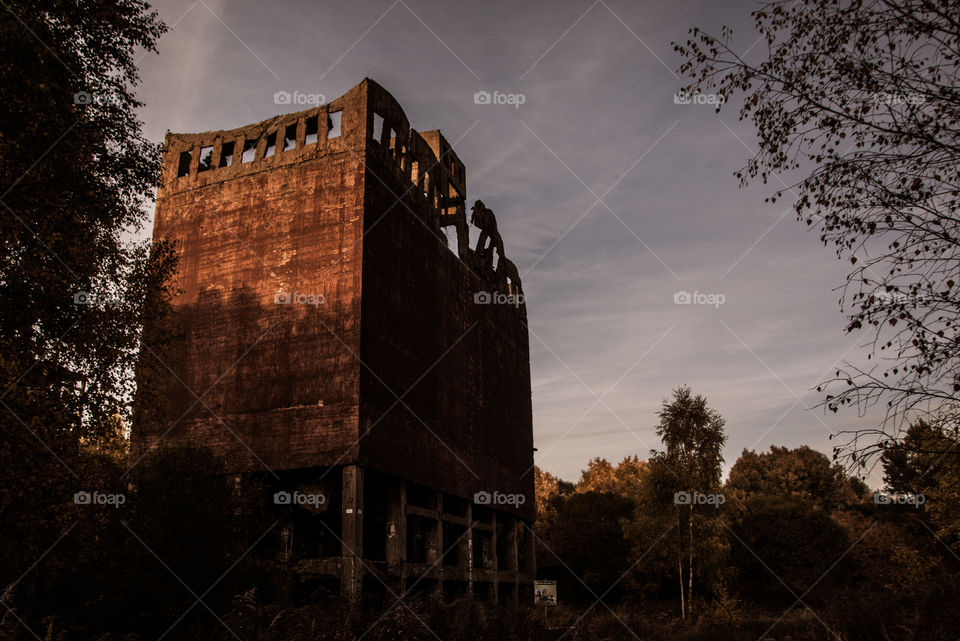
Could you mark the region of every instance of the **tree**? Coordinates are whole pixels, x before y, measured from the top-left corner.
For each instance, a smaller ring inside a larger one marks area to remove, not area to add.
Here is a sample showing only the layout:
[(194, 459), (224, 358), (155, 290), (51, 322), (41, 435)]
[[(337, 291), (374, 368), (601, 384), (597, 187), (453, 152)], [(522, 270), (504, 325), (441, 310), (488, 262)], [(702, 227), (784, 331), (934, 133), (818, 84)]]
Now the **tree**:
[(608, 461), (604, 458), (596, 457), (588, 461), (587, 469), (582, 470), (580, 479), (577, 485), (577, 489), (583, 491), (607, 491), (612, 490), (615, 484), (615, 467)]
[(635, 455), (626, 457), (618, 465), (614, 466), (605, 459), (597, 457), (589, 461), (587, 469), (582, 471), (580, 480), (576, 486), (576, 492), (586, 492), (591, 491), (604, 492), (635, 500), (647, 472), (647, 464)]
[(784, 447), (772, 446), (769, 453), (760, 453), (745, 449), (731, 468), (726, 486), (728, 494), (744, 500), (755, 495), (773, 496), (797, 500), (808, 504), (832, 508), (864, 500), (869, 492), (864, 483), (854, 477), (848, 477), (840, 465), (831, 463), (825, 455), (806, 446), (793, 449)]
[(784, 581), (799, 596), (821, 579), (826, 580), (830, 568), (843, 554), (852, 542), (841, 527), (835, 523), (827, 510), (816, 508), (813, 503), (793, 496), (754, 494), (746, 499), (734, 526), (736, 536), (731, 545), (730, 564), (738, 569), (740, 586), (751, 591), (759, 599), (796, 600), (779, 582)]
[(627, 526), (638, 506), (638, 502), (647, 478), (648, 466), (636, 456), (627, 456), (616, 467), (600, 456), (590, 460), (576, 485), (535, 467), (535, 491), (537, 499), (537, 551), (538, 575), (554, 577), (565, 582), (561, 587), (565, 592), (587, 596), (580, 582), (568, 576), (570, 570), (599, 596), (612, 587), (611, 596), (635, 587), (632, 576), (623, 576), (630, 566), (630, 546), (626, 537)]
[(537, 507), (535, 528), (537, 543), (537, 552), (536, 557), (539, 563), (550, 556), (549, 549), (551, 545), (552, 535), (559, 512), (566, 498), (574, 492), (574, 484), (563, 480), (535, 466), (534, 471), (536, 509)]
[[(853, 265), (842, 288), (841, 309), (848, 315), (847, 333), (869, 329), (869, 368), (845, 364), (822, 387), (837, 391), (825, 396), (825, 408), (857, 407), (862, 414), (880, 401), (887, 406), (881, 426), (844, 432), (836, 453), (862, 463), (882, 451), (881, 443), (902, 437), (905, 426), (917, 416), (955, 425), (960, 414), (960, 232), (957, 227), (960, 183), (960, 10), (953, 0), (802, 0), (795, 2), (765, 2), (751, 14), (767, 50), (756, 63), (739, 56), (730, 43), (731, 31), (725, 27), (718, 38), (694, 28), (685, 44), (673, 46), (685, 60), (679, 69), (694, 80), (687, 90), (722, 93), (717, 110), (738, 93), (744, 95), (738, 117), (753, 121), (761, 144), (758, 152), (737, 175), (743, 184), (758, 177), (765, 183), (773, 177), (785, 185), (769, 199), (776, 202), (787, 192), (797, 196), (793, 206), (799, 218), (820, 231), (820, 239)], [(790, 186), (779, 175), (798, 170), (803, 176)]]
[(859, 479), (847, 476), (840, 465), (831, 463), (827, 456), (806, 446), (795, 448), (772, 446), (769, 452), (744, 451), (731, 468), (724, 490), (731, 503), (731, 544), (730, 565), (736, 570), (739, 587), (760, 601), (796, 600), (782, 587), (781, 580), (799, 595), (818, 582), (829, 582), (828, 570), (852, 542), (844, 531), (832, 518), (832, 511), (864, 501), (869, 491)]
[(956, 446), (956, 436), (954, 432), (944, 434), (942, 426), (920, 421), (910, 427), (901, 442), (889, 445), (882, 455), (885, 484), (890, 491), (901, 493), (911, 493), (923, 496), (923, 515), (928, 517), (935, 527), (937, 536), (952, 546), (960, 549), (960, 451)]
[[(588, 491), (571, 495), (561, 506), (551, 533), (551, 549), (543, 562), (548, 565), (560, 563), (562, 568), (576, 575), (575, 579), (560, 587), (567, 593), (579, 594), (584, 597), (592, 596), (584, 593), (580, 580), (597, 596), (610, 599), (627, 586), (620, 580), (630, 567), (630, 546), (624, 536), (620, 522), (629, 517), (634, 505), (630, 500), (616, 494), (605, 492)], [(558, 571), (558, 578), (563, 579), (568, 572)]]
[[(654, 452), (650, 463), (649, 480), (631, 532), (633, 540), (648, 549), (657, 542), (657, 529), (669, 533), (664, 537), (673, 548), (676, 576), (680, 586), (681, 616), (685, 618), (693, 609), (693, 593), (695, 576), (708, 577), (712, 571), (716, 571), (725, 552), (725, 545), (720, 534), (722, 519), (719, 496), (721, 485), (722, 448), (725, 442), (724, 421), (717, 412), (709, 408), (703, 396), (693, 394), (689, 387), (681, 387), (675, 390), (671, 401), (664, 400), (656, 430), (665, 447), (664, 451)], [(661, 515), (672, 515), (673, 523), (666, 529)], [(702, 496), (707, 502), (699, 502)]]
[(856, 511), (834, 513), (834, 521), (847, 532), (847, 537), (851, 542), (858, 541), (828, 575), (833, 585), (825, 586), (830, 591), (819, 599), (823, 605), (818, 612), (842, 622), (843, 632), (848, 638), (955, 638), (960, 632), (960, 618), (955, 608), (948, 607), (960, 597), (956, 559), (913, 518), (890, 519)]
[(551, 508), (552, 504), (558, 497), (561, 498), (574, 491), (574, 484), (563, 480), (535, 465), (534, 470), (535, 494), (538, 519), (543, 518)]
[[(216, 586), (207, 599), (208, 603), (226, 606), (229, 598), (253, 582), (248, 565), (254, 562), (250, 547), (259, 536), (274, 531), (274, 518), (266, 508), (269, 494), (255, 476), (230, 475), (230, 465), (206, 447), (177, 445), (156, 447), (129, 475), (134, 490), (131, 507), (123, 523), (131, 549), (127, 561), (136, 568), (135, 581), (124, 580), (122, 575), (111, 577), (115, 583), (126, 584), (131, 600), (152, 603), (148, 614), (130, 607), (130, 614), (136, 613), (140, 619), (132, 622), (140, 633), (160, 635), (196, 601), (183, 587), (184, 583), (198, 594)], [(209, 617), (205, 608), (200, 607), (191, 612), (193, 622)], [(189, 630), (191, 618), (179, 623)], [(263, 537), (266, 542), (275, 542), (276, 538)], [(255, 579), (265, 580), (263, 573)]]
[[(0, 11), (0, 81), (5, 91), (0, 106), (0, 243), (0, 572), (0, 587), (7, 588), (76, 521), (73, 493), (87, 489), (97, 478), (85, 478), (84, 443), (100, 440), (116, 428), (118, 414), (126, 425), (134, 383), (132, 373), (145, 315), (155, 315), (163, 305), (165, 286), (174, 266), (168, 250), (127, 240), (147, 222), (146, 208), (158, 179), (159, 147), (145, 140), (135, 113), (140, 104), (131, 93), (138, 80), (134, 55), (140, 50), (151, 51), (165, 28), (146, 4), (137, 0), (94, 0), (77, 3), (11, 0)], [(56, 563), (56, 549), (44, 562)]]
[(950, 459), (955, 449), (955, 437), (951, 435), (944, 435), (939, 428), (925, 421), (918, 421), (908, 429), (904, 438), (899, 442), (889, 444), (881, 456), (884, 470), (884, 480), (888, 488), (897, 492), (916, 492), (930, 483), (930, 475), (934, 475), (945, 458)]

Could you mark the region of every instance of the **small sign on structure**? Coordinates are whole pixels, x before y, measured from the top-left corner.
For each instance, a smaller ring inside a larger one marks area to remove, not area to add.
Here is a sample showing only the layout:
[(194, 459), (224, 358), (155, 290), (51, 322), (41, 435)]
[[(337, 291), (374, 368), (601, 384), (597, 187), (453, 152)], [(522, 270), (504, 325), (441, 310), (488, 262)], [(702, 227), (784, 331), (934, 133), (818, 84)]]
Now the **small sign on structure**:
[(557, 585), (555, 580), (536, 580), (534, 583), (534, 605), (557, 605)]

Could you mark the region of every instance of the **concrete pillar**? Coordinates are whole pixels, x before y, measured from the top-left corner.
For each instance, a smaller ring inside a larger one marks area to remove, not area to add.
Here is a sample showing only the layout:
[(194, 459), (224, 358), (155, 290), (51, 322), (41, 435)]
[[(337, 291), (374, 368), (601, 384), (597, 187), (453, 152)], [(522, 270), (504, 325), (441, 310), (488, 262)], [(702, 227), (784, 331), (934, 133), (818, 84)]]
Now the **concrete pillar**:
[(341, 554), (342, 558), (341, 573), (341, 594), (351, 598), (359, 597), (362, 585), (363, 567), (361, 561), (362, 557), (363, 525), (363, 468), (358, 465), (345, 465), (342, 469), (342, 499)]
[(468, 503), (466, 510), (467, 530), (461, 542), (460, 552), (461, 558), (465, 555), (465, 565), (462, 561), (460, 566), (466, 568), (467, 578), (467, 590), (469, 597), (473, 597), (474, 568), (473, 555), (474, 549), (472, 521), (472, 503)]
[(407, 530), (406, 499), (406, 481), (398, 479), (391, 485), (387, 516), (386, 549), (386, 559), (392, 572), (397, 573), (399, 577), (401, 594), (406, 590)]
[(436, 550), (435, 556), (437, 579), (437, 592), (443, 594), (443, 582), (444, 576), (443, 555), (445, 548), (443, 532), (443, 493), (437, 490), (436, 495), (436, 508), (437, 520), (435, 524), (433, 543)]
[(493, 510), (492, 515), (491, 555), (494, 573), (493, 572), (494, 579), (490, 588), (492, 601), (493, 603), (497, 603), (499, 599), (499, 571), (498, 548), (498, 544), (497, 525), (498, 521), (497, 512)]
[[(536, 579), (536, 563), (535, 559), (536, 541), (533, 532), (532, 523), (522, 521), (524, 528), (524, 539), (526, 550), (526, 559), (525, 567), (520, 570), (529, 577)], [(520, 585), (518, 580), (518, 598), (520, 593)]]
[(505, 516), (504, 531), (507, 538), (506, 543), (506, 551), (507, 555), (506, 564), (506, 569), (515, 573), (518, 569), (518, 549), (516, 519), (512, 516)]
[(510, 555), (508, 568), (512, 573), (512, 596), (515, 603), (517, 602), (519, 593), (519, 543), (518, 539), (521, 534), (518, 530), (518, 519), (511, 515), (508, 519), (509, 529), (509, 534), (508, 538), (509, 546), (508, 554)]

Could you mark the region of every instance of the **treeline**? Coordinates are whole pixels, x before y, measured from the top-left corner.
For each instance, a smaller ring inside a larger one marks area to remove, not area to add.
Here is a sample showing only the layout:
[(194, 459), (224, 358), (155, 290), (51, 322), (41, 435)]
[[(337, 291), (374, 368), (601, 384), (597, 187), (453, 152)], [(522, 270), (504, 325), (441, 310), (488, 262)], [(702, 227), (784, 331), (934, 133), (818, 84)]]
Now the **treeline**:
[(560, 601), (586, 605), (598, 602), (632, 607), (665, 621), (680, 619), (688, 627), (735, 630), (767, 620), (766, 637), (779, 639), (800, 621), (809, 638), (878, 639), (957, 639), (960, 617), (954, 607), (960, 597), (960, 516), (958, 455), (953, 449), (946, 457), (943, 437), (924, 422), (913, 427), (902, 443), (890, 446), (881, 458), (887, 487), (876, 493), (821, 453), (808, 447), (773, 447), (767, 452), (744, 451), (732, 466), (725, 482), (721, 482), (723, 420), (687, 388), (680, 388), (661, 411), (658, 432), (665, 447), (646, 460), (631, 455), (615, 465), (601, 458), (591, 460), (577, 482), (569, 482), (536, 468), (538, 576), (557, 580)]
[(209, 638), (225, 630), (217, 620), (230, 610), (232, 597), (270, 581), (271, 572), (254, 558), (252, 547), (258, 535), (270, 531), (269, 515), (264, 512), (263, 488), (254, 480), (227, 475), (224, 462), (202, 447), (157, 448), (135, 468), (128, 468), (126, 440), (119, 433), (113, 442), (83, 443), (69, 462), (79, 478), (53, 478), (48, 482), (46, 504), (33, 506), (32, 514), (22, 514), (19, 502), (12, 501), (3, 507), (0, 558), (0, 639), (5, 641), (148, 638), (184, 639)]
[[(266, 489), (253, 478), (227, 474), (228, 465), (201, 447), (160, 448), (128, 471), (126, 440), (118, 430), (111, 439), (84, 440), (69, 462), (81, 479), (51, 479), (48, 505), (37, 506), (32, 519), (14, 512), (15, 501), (5, 506), (0, 567), (4, 571), (0, 639), (229, 639), (239, 635), (244, 641), (310, 639), (431, 639), (433, 630), (444, 639), (719, 639), (957, 639), (960, 620), (955, 608), (960, 588), (956, 457), (940, 455), (945, 444), (934, 428), (921, 423), (881, 457), (887, 486), (879, 495), (821, 453), (807, 447), (744, 451), (722, 481), (724, 420), (688, 389), (680, 388), (661, 410), (658, 431), (664, 447), (645, 460), (630, 455), (617, 464), (594, 458), (574, 484), (536, 468), (538, 578), (558, 580), (560, 606), (543, 611), (524, 598), (519, 609), (435, 596), (374, 597), (352, 605), (334, 594), (295, 604), (271, 594), (276, 568), (257, 553), (257, 537), (272, 530), (264, 509)], [(59, 536), (35, 540), (30, 532), (40, 518)]]

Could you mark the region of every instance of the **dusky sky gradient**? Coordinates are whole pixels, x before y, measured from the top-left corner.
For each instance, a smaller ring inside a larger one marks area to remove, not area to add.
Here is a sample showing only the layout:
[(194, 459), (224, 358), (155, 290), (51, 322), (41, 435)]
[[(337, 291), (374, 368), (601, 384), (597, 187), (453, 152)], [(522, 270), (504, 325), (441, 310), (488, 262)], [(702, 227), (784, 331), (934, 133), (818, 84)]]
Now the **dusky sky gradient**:
[[(147, 137), (159, 143), (167, 130), (186, 133), (232, 128), (310, 106), (275, 104), (276, 91), (336, 98), (368, 76), (394, 94), (416, 130), (441, 129), (467, 167), (468, 204), (478, 198), (496, 212), (507, 253), (522, 274), (529, 316), (536, 464), (566, 479), (575, 480), (590, 458), (604, 457), (615, 463), (633, 453), (643, 458), (660, 445), (654, 431), (661, 402), (677, 386), (688, 384), (727, 420), (726, 469), (743, 450), (807, 444), (830, 455), (829, 432), (877, 424), (878, 415), (824, 414), (815, 386), (845, 359), (863, 363), (865, 337), (845, 334), (838, 298), (847, 268), (793, 213), (791, 195), (773, 204), (763, 202), (781, 183), (740, 185), (733, 175), (758, 148), (751, 123), (738, 121), (735, 101), (716, 113), (710, 104), (675, 104), (674, 95), (685, 83), (671, 41), (685, 41), (692, 26), (718, 35), (723, 24), (733, 27), (733, 47), (750, 57), (764, 54), (749, 15), (756, 2), (590, 0), (534, 3), (384, 0), (341, 3), (163, 0), (154, 5), (171, 30), (158, 41), (159, 53), (141, 57), (141, 115)], [(475, 104), (477, 91), (523, 95), (523, 105)], [(724, 296), (722, 305), (674, 303), (677, 292)], [(867, 480), (874, 487), (881, 485), (878, 469)]]

